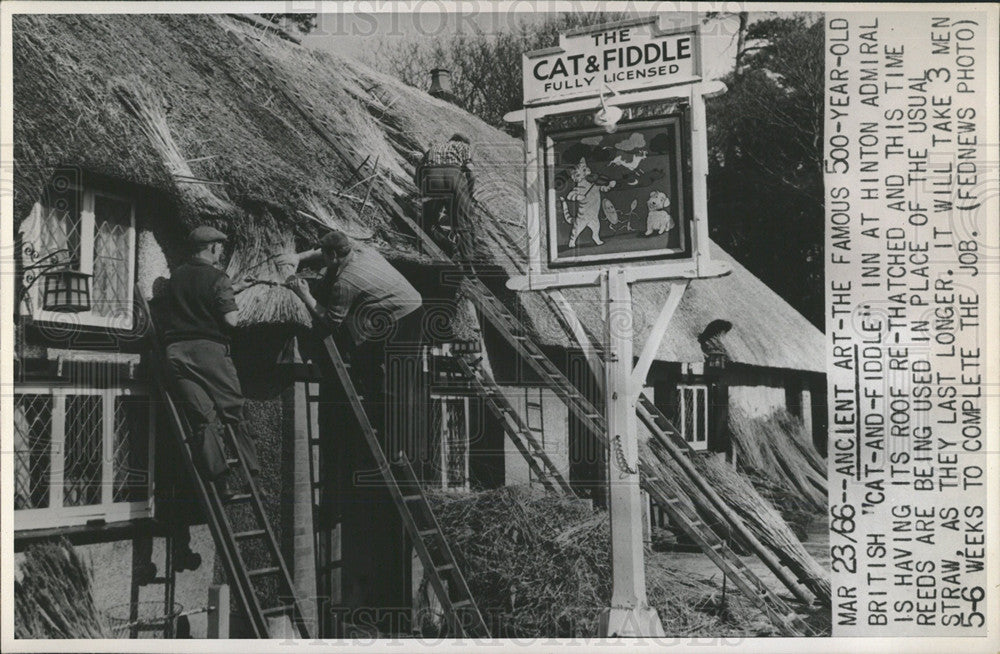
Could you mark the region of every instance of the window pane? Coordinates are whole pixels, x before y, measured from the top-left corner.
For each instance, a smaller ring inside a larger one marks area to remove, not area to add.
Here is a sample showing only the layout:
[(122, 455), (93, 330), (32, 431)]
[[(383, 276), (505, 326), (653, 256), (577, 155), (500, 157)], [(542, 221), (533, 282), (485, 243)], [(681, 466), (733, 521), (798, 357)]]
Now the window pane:
[(129, 238), (131, 227), (131, 203), (96, 195), (94, 199), (95, 205), (94, 265), (92, 284), (92, 310), (95, 315), (104, 316), (130, 316), (131, 306), (127, 304), (130, 281), (129, 268), (131, 257)]
[(707, 387), (697, 387), (697, 394), (698, 430), (697, 440), (700, 442), (707, 442)]
[(64, 248), (69, 250), (69, 254), (60, 255), (60, 261), (66, 261), (68, 257), (75, 262), (74, 268), (78, 268), (80, 259), (81, 227), (80, 204), (80, 190), (68, 188), (60, 190), (49, 188), (45, 193), (41, 201), (42, 209), (40, 223), (37, 227), (37, 236), (32, 241), (41, 257)]
[(113, 489), (113, 502), (144, 502), (148, 497), (149, 404), (147, 397), (125, 395), (115, 398), (113, 469), (114, 484)]
[(15, 509), (35, 509), (49, 507), (49, 499), (51, 460), (50, 448), (52, 415), (52, 397), (48, 395), (23, 394), (14, 396), (14, 443)]
[(466, 465), (468, 454), (468, 435), (466, 431), (466, 426), (464, 400), (442, 400), (445, 414), (442, 426), (442, 438), (445, 444), (445, 479), (447, 488), (466, 488)]
[(693, 388), (688, 387), (682, 388), (682, 395), (683, 409), (682, 414), (684, 422), (683, 432), (686, 438), (689, 442), (693, 442), (696, 438), (695, 425), (696, 413)]
[(65, 437), (64, 506), (80, 506), (100, 503), (101, 497), (103, 434), (102, 397), (98, 395), (70, 395), (66, 397)]

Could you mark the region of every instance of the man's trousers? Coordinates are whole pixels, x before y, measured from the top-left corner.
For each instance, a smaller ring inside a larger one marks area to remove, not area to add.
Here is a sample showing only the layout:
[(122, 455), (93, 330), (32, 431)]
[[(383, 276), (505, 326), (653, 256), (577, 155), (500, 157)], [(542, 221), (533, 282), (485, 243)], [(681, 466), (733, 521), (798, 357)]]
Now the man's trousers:
[(244, 400), (238, 376), (227, 345), (209, 340), (189, 340), (172, 343), (166, 347), (166, 356), (175, 381), (175, 388), (183, 402), (191, 431), (189, 438), (204, 475), (212, 481), (228, 471), (225, 451), (222, 446), (222, 429), (227, 425), (233, 427), (237, 447), (245, 458), (251, 471), (259, 470), (256, 447), (246, 428), (244, 417)]

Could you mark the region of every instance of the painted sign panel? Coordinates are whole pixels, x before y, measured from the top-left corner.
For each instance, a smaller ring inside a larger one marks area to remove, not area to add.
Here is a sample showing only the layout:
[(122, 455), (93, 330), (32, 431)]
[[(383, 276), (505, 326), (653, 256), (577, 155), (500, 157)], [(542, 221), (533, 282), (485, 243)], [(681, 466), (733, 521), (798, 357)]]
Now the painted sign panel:
[(694, 28), (679, 30), (660, 30), (655, 17), (605, 26), (599, 30), (573, 31), (561, 35), (559, 47), (525, 54), (523, 65), (524, 104), (529, 105), (599, 95), (606, 86), (617, 91), (624, 88), (635, 89), (689, 83), (700, 79), (698, 31)]
[(549, 264), (553, 266), (656, 257), (690, 255), (689, 191), (684, 183), (685, 139), (682, 132), (683, 124), (680, 114), (623, 125), (613, 135), (599, 129), (574, 130), (549, 135), (547, 142)]

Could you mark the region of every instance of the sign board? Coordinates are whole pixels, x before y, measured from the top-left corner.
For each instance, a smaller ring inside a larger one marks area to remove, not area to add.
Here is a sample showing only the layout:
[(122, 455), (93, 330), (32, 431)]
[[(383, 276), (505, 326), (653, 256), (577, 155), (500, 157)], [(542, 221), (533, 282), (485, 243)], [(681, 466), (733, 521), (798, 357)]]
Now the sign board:
[[(682, 105), (674, 104), (654, 118), (625, 122), (612, 134), (598, 127), (546, 133), (547, 223), (546, 227), (549, 265), (560, 266), (593, 262), (690, 256), (691, 191), (688, 161), (690, 147)], [(631, 113), (626, 107), (625, 118)]]
[(626, 87), (632, 89), (690, 83), (701, 80), (700, 45), (696, 26), (673, 30), (660, 30), (656, 16), (606, 25), (597, 30), (592, 27), (570, 31), (561, 35), (559, 47), (526, 53), (523, 58), (524, 105), (529, 106), (599, 95), (606, 86), (616, 91)]

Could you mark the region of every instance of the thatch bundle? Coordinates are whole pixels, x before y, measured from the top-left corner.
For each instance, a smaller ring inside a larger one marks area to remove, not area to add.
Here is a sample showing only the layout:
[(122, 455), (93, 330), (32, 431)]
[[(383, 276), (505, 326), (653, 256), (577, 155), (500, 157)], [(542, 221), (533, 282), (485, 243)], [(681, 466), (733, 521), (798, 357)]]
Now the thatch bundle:
[(777, 511), (759, 494), (748, 480), (728, 464), (716, 457), (698, 457), (697, 464), (700, 472), (729, 503), (756, 537), (765, 545), (791, 570), (797, 575), (799, 583), (807, 587), (819, 598), (831, 599), (831, 590), (828, 572), (821, 567), (805, 549)]
[[(770, 502), (761, 495), (741, 472), (715, 455), (690, 457), (694, 467), (756, 538), (792, 575), (797, 582), (807, 588), (824, 604), (829, 604), (830, 590), (828, 574), (805, 549), (791, 528)], [(678, 498), (689, 514), (696, 514), (719, 535), (738, 551), (754, 552), (755, 546), (739, 533), (704, 494), (698, 492), (685, 473), (664, 446), (655, 437), (640, 443), (640, 458), (643, 476), (664, 489), (669, 496)]]
[(111, 82), (112, 90), (135, 120), (140, 130), (147, 138), (176, 185), (178, 194), (195, 215), (212, 216), (225, 218), (237, 213), (237, 209), (229, 202), (217, 196), (210, 187), (217, 182), (197, 178), (175, 141), (163, 110), (163, 102), (157, 93), (142, 81), (132, 78), (119, 78)]
[(28, 547), (19, 568), (21, 581), (15, 580), (14, 601), (15, 637), (20, 638), (109, 638), (113, 636), (103, 614), (96, 608), (92, 588), (92, 573), (65, 539), (56, 543), (46, 543)]
[[(474, 596), (495, 637), (568, 637), (597, 635), (601, 611), (608, 606), (611, 595), (611, 570), (608, 517), (604, 512), (595, 512), (578, 500), (546, 494), (525, 487), (507, 487), (461, 496), (435, 492), (428, 495), (452, 547), (458, 548), (466, 560), (465, 573)], [(665, 554), (653, 553), (647, 556), (646, 579), (649, 602), (658, 612), (667, 635), (687, 636), (747, 636), (776, 634), (773, 624), (757, 609), (755, 600), (734, 594), (723, 599), (718, 584), (683, 572)]]
[(779, 492), (783, 489), (790, 498), (798, 497), (816, 512), (825, 512), (827, 504), (826, 464), (812, 445), (811, 438), (800, 420), (783, 410), (773, 412), (765, 418), (753, 417), (737, 406), (731, 408), (729, 415), (729, 428), (738, 463), (742, 469), (762, 478)]

